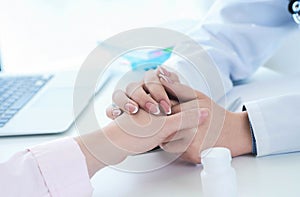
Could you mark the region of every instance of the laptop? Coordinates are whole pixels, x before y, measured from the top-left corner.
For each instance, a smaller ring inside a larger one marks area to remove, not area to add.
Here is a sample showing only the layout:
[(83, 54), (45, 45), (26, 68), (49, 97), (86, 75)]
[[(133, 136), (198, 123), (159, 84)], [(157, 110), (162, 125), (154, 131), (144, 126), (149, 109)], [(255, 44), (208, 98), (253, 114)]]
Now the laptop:
[[(77, 74), (77, 71), (70, 71), (48, 74), (22, 75), (11, 75), (3, 73), (3, 66), (0, 59), (0, 124), (0, 136), (30, 135), (41, 134), (60, 133), (68, 130), (77, 117), (74, 117), (73, 106), (73, 96), (74, 86)], [(109, 74), (107, 74), (105, 79), (102, 79), (97, 88), (99, 91), (109, 78)], [(86, 99), (87, 103), (83, 103), (80, 107), (81, 112), (88, 104), (89, 99)]]

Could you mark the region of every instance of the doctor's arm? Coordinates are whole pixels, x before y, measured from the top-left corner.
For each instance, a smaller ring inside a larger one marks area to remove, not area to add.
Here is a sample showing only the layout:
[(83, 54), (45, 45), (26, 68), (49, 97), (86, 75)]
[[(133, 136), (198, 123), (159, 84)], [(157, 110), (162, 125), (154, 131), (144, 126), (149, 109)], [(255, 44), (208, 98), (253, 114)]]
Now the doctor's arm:
[(292, 152), (296, 152), (300, 151), (300, 146), (299, 142), (300, 138), (300, 117), (299, 113), (300, 105), (300, 94), (294, 94), (290, 95), (278, 96), (245, 103), (244, 108), (247, 111), (250, 123), (251, 123), (251, 128), (253, 135), (253, 139), (254, 147), (253, 153), (258, 156), (262, 156), (274, 154), (288, 153)]
[[(300, 152), (300, 146), (299, 142), (300, 138), (300, 117), (299, 113), (300, 105), (300, 94), (287, 95), (268, 98), (247, 103), (244, 104), (245, 111), (241, 112), (230, 112), (219, 106), (207, 96), (184, 85), (179, 83), (174, 83), (162, 82), (170, 95), (177, 93), (176, 95), (185, 99), (192, 99), (185, 95), (196, 95), (197, 102), (194, 106), (206, 107), (210, 110), (210, 114), (206, 121), (198, 127), (198, 130), (190, 142), (189, 147), (183, 152), (182, 159), (195, 163), (200, 163), (199, 153), (204, 149), (216, 146), (226, 147), (230, 149), (233, 156), (237, 156), (251, 153), (258, 156), (262, 156), (295, 152)], [(177, 149), (183, 142), (174, 142), (162, 144), (162, 148), (167, 151), (172, 152)], [(180, 109), (176, 106), (172, 108), (173, 113), (184, 109), (185, 104), (181, 104)]]
[(141, 109), (134, 117), (124, 114), (113, 121), (101, 130), (93, 132), (74, 138), (68, 138), (44, 144), (38, 145), (25, 151), (17, 153), (7, 161), (0, 164), (0, 196), (30, 196), (34, 197), (47, 196), (75, 196), (91, 196), (93, 189), (90, 182), (90, 178), (98, 171), (108, 165), (113, 165), (122, 162), (127, 156), (148, 151), (164, 141), (164, 139), (173, 134), (180, 131), (197, 127), (206, 117), (201, 115), (208, 110), (195, 108), (166, 117), (153, 117)]
[[(200, 45), (207, 53), (212, 60), (219, 71), (224, 84), (225, 92), (229, 91), (232, 87), (232, 82), (246, 79), (250, 76), (271, 57), (288, 35), (295, 30), (298, 30), (297, 25), (293, 20), (292, 16), (288, 11), (289, 0), (258, 0), (254, 1), (250, 0), (216, 0), (206, 15), (200, 23), (186, 33)], [(206, 94), (208, 90), (201, 85), (206, 81), (200, 81), (202, 78), (192, 65), (189, 64), (181, 58), (171, 56), (164, 64), (175, 69), (184, 76), (192, 87)]]
[[(232, 86), (232, 82), (248, 78), (252, 74), (270, 58), (289, 34), (295, 30), (299, 30), (291, 15), (288, 11), (289, 0), (259, 0), (255, 1), (249, 0), (217, 0), (201, 23), (187, 34), (197, 41), (205, 50), (219, 69), (225, 88), (225, 92), (229, 91)], [(253, 136), (253, 152), (259, 156), (300, 151), (299, 141), (300, 137), (299, 113), (298, 111), (300, 103), (299, 101), (300, 95), (284, 96), (264, 99), (245, 104), (245, 109), (251, 125)], [(205, 93), (208, 92), (201, 85), (200, 76), (196, 76), (197, 73), (183, 61), (176, 58), (172, 58), (164, 64), (173, 67), (180, 73), (185, 75), (187, 79), (192, 79), (188, 82), (192, 87)]]
[[(276, 50), (290, 33), (297, 29), (297, 25), (293, 20), (292, 16), (288, 11), (288, 0), (258, 0), (254, 1), (250, 0), (216, 0), (202, 21), (193, 28), (189, 30), (186, 34), (197, 42), (204, 50), (211, 60), (207, 65), (199, 65), (199, 67), (208, 66), (215, 66), (218, 70), (218, 75), (202, 76), (201, 68), (197, 70), (194, 65), (174, 54), (163, 65), (172, 68), (183, 77), (188, 85), (197, 90), (207, 95), (211, 94), (210, 90), (213, 86), (216, 77), (221, 78), (223, 82), (223, 87), (224, 91), (220, 91), (219, 95), (212, 96), (213, 101), (218, 101), (227, 92), (232, 88), (233, 82), (246, 79), (249, 77), (273, 55)], [(139, 91), (138, 97), (133, 96), (126, 108), (124, 103), (115, 103), (125, 111), (131, 113), (137, 112), (139, 107), (151, 113), (155, 114), (158, 110), (158, 105), (162, 108), (164, 113), (169, 112), (170, 106), (170, 102), (165, 92), (159, 84), (160, 82), (158, 77), (152, 77), (147, 75), (142, 83), (136, 85), (134, 89)], [(168, 71), (160, 70), (161, 73), (157, 73), (157, 75), (167, 75)], [(199, 51), (199, 56), (203, 55), (203, 51)], [(141, 91), (145, 86), (147, 91)], [(150, 93), (152, 97), (148, 97), (147, 93)]]
[[(300, 147), (299, 143), (300, 135), (299, 129), (300, 125), (299, 121), (300, 95), (288, 95), (264, 99), (250, 102), (244, 104), (244, 112), (234, 113), (227, 111), (214, 102), (211, 98), (202, 93), (170, 78), (176, 79), (170, 71), (171, 78), (165, 75), (160, 77), (161, 84), (170, 96), (184, 102), (193, 100), (193, 103), (184, 103), (179, 106), (173, 104), (172, 113), (176, 113), (185, 109), (186, 105), (193, 104), (188, 108), (199, 107), (208, 108), (210, 111), (208, 119), (198, 126), (198, 131), (191, 136), (192, 130), (184, 132), (183, 141), (176, 141), (168, 143), (164, 143), (161, 145), (163, 149), (169, 152), (174, 152), (183, 151), (182, 159), (198, 164), (200, 161), (199, 154), (203, 149), (214, 146), (221, 146), (229, 148), (234, 156), (250, 153), (260, 156), (293, 152), (300, 151)], [(111, 110), (120, 110), (116, 108), (107, 108), (107, 114), (111, 119), (115, 118)], [(119, 104), (128, 102), (129, 98), (124, 99), (115, 100)], [(185, 144), (181, 142), (190, 142), (190, 144)]]

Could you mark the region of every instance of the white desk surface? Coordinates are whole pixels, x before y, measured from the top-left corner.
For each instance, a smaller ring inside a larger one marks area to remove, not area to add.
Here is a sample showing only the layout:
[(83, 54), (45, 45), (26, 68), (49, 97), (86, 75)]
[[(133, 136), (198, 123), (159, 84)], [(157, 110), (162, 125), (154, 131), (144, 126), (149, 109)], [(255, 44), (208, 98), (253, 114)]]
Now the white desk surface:
[[(179, 196), (202, 196), (201, 180), (200, 173), (202, 169), (201, 165), (192, 165), (178, 160), (162, 168), (145, 173), (136, 173), (120, 171), (110, 167), (104, 169), (99, 172), (93, 177), (92, 182), (94, 189), (94, 196)], [(233, 159), (232, 164), (237, 173), (239, 196), (299, 196), (300, 192), (299, 184), (300, 174), (300, 153), (295, 153), (291, 154), (279, 155), (259, 158), (251, 156), (242, 156)], [(283, 79), (275, 74), (271, 74), (262, 78), (257, 78), (254, 83), (235, 88), (228, 96), (228, 101), (232, 100), (239, 95), (242, 95), (243, 101), (249, 101), (260, 97), (269, 96), (294, 92), (299, 92), (300, 79)], [(61, 134), (55, 135), (25, 136), (15, 137), (4, 137), (0, 138), (0, 162), (6, 160), (16, 152), (39, 143), (45, 142), (67, 136), (76, 136), (76, 130), (73, 126), (69, 131)], [(105, 107), (110, 101), (110, 93), (113, 89), (112, 84), (105, 87), (104, 91), (98, 96), (95, 106), (100, 111), (96, 113), (103, 122), (108, 122), (104, 115)], [(140, 165), (152, 163), (157, 159), (160, 153), (159, 152), (136, 156), (126, 161), (138, 160)], [(82, 116), (89, 112), (89, 107)], [(258, 72), (257, 76), (261, 75)], [(258, 83), (261, 85), (254, 85)]]

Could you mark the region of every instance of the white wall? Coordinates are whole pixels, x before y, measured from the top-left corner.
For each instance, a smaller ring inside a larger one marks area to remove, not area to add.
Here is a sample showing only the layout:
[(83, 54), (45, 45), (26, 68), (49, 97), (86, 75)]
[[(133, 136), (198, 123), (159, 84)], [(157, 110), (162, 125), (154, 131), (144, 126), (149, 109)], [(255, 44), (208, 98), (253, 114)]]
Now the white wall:
[[(175, 21), (179, 19), (189, 19), (200, 20), (215, 0), (142, 0), (108, 0), (54, 0), (50, 1), (30, 0), (0, 0), (0, 40), (3, 56), (3, 60), (8, 71), (19, 71), (58, 70), (68, 66), (79, 66), (90, 51), (95, 47), (97, 42), (117, 33), (126, 30), (139, 27), (154, 26), (171, 21)], [(300, 31), (287, 40), (279, 51), (266, 65), (282, 72), (290, 73), (296, 69), (300, 73), (300, 65), (296, 63), (299, 58), (300, 44)], [(286, 69), (292, 65), (295, 65), (293, 69)], [(75, 61), (63, 61), (73, 59)]]
[(136, 0), (55, 0), (48, 1), (34, 0), (0, 0), (0, 39), (3, 50), (3, 60), (7, 70), (12, 71), (41, 70), (54, 69), (58, 70), (65, 66), (65, 63), (61, 64), (61, 60), (83, 57), (79, 62), (83, 61), (84, 57), (88, 55), (90, 51), (96, 47), (98, 41), (106, 38), (123, 31), (138, 27), (153, 26), (172, 20), (183, 18), (199, 18), (199, 10), (201, 10), (201, 1), (197, 0)]

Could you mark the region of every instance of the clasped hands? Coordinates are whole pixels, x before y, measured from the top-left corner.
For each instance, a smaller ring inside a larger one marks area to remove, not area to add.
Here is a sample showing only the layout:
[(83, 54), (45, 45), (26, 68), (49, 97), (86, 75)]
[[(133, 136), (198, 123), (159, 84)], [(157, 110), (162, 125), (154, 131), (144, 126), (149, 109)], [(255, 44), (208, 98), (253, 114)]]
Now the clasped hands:
[(251, 152), (252, 144), (247, 112), (232, 113), (226, 110), (217, 104), (204, 94), (180, 83), (178, 76), (173, 72), (169, 71), (163, 67), (160, 67), (156, 70), (151, 70), (146, 72), (142, 82), (129, 84), (125, 91), (120, 90), (116, 90), (113, 95), (113, 102), (116, 104), (107, 108), (106, 113), (109, 118), (113, 119), (114, 124), (124, 132), (112, 132), (107, 134), (118, 146), (125, 150), (130, 154), (145, 152), (159, 145), (165, 151), (172, 153), (181, 153), (181, 159), (194, 163), (201, 163), (200, 152), (204, 149), (217, 146), (226, 147), (230, 149), (233, 156), (243, 155)]

